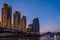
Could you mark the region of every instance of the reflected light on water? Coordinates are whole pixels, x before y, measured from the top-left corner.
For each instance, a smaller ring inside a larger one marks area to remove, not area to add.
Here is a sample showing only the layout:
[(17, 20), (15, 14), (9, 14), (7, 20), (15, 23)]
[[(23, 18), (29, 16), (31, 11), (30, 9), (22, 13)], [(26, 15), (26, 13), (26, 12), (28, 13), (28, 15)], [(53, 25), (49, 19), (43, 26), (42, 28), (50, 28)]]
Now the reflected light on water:
[(56, 40), (56, 35), (54, 35), (54, 40)]

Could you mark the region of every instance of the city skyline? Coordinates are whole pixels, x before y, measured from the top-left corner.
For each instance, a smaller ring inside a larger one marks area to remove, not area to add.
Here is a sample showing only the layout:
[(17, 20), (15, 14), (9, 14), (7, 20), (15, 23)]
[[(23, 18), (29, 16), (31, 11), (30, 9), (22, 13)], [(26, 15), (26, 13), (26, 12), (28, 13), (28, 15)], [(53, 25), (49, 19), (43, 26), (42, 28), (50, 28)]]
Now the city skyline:
[[(18, 0), (16, 1), (16, 0), (10, 1), (10, 0), (4, 0), (4, 1), (0, 0), (0, 12), (1, 12), (1, 9), (4, 2), (6, 2), (9, 3), (12, 7), (13, 9), (12, 11), (13, 11), (13, 14), (16, 9), (19, 9), (21, 11), (22, 15), (26, 14), (27, 17), (27, 24), (29, 24), (32, 23), (32, 20), (33, 18), (38, 17), (40, 21), (40, 29), (41, 29), (41, 31), (47, 32), (46, 31), (60, 31), (60, 25), (59, 24), (60, 24), (60, 5), (59, 4), (60, 4), (60, 1), (59, 0), (50, 0), (48, 1), (48, 0), (44, 1), (44, 0), (41, 0), (39, 1), (39, 0), (36, 1), (36, 0), (35, 1), (34, 0), (32, 1), (32, 0), (29, 1), (24, 1), (24, 0), (21, 1), (21, 0)], [(19, 4), (17, 5), (17, 4)], [(14, 3), (13, 3), (14, 2)], [(1, 14), (1, 13), (0, 13)], [(0, 15), (1, 16), (1, 15)], [(1, 20), (1, 19), (0, 19)], [(56, 28), (56, 29), (55, 29)]]
[[(12, 30), (18, 30), (22, 32), (27, 32), (27, 28), (26, 23), (27, 25), (26, 21), (27, 23), (27, 17), (23, 15), (22, 18), (20, 14), (21, 14), (17, 9), (14, 13), (13, 15), (12, 12), (12, 6), (11, 6), (7, 3), (5, 2), (3, 5), (2, 11), (1, 15), (2, 14), (1, 20), (0, 23), (1, 21), (1, 26), (0, 27), (4, 29), (4, 28), (7, 29), (5, 28)], [(40, 33), (39, 28), (39, 19), (38, 18), (34, 18), (32, 24), (31, 28), (32, 27), (31, 29), (33, 30), (30, 32), (39, 33)], [(13, 18), (13, 20), (11, 19)], [(13, 25), (12, 23), (13, 22)], [(13, 17), (12, 17), (12, 16), (13, 16)]]

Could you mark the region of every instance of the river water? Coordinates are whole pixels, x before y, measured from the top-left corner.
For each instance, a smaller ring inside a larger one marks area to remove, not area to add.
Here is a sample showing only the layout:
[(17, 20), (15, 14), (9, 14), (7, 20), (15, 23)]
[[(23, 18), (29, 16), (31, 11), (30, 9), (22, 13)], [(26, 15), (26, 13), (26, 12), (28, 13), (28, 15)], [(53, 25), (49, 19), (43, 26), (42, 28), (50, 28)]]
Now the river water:
[(30, 37), (31, 38), (24, 37), (26, 38), (0, 38), (0, 40), (60, 40), (60, 36), (52, 37), (44, 36), (46, 37), (41, 37), (37, 38), (39, 37), (34, 38)]
[(39, 39), (37, 36), (36, 38), (30, 37), (26, 37), (22, 38), (18, 37), (19, 38), (15, 37), (17, 38), (0, 38), (0, 40), (40, 40), (40, 36)]
[(40, 40), (60, 40), (60, 36), (55, 36), (57, 37), (40, 37)]

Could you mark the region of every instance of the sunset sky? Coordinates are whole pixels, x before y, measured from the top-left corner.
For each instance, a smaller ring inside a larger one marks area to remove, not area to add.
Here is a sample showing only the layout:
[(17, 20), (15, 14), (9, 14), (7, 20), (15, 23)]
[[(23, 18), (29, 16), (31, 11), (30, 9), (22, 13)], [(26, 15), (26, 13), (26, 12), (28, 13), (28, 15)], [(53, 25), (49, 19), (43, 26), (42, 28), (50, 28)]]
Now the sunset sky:
[(27, 19), (27, 25), (31, 23), (32, 23), (33, 18), (34, 18), (38, 17), (40, 22), (40, 30), (41, 32), (52, 31), (60, 31), (60, 0), (0, 0), (0, 21), (1, 19), (1, 9), (3, 6), (4, 2), (5, 2), (9, 3), (12, 7), (12, 13), (14, 13), (14, 11), (18, 9), (19, 11), (20, 9), (21, 15), (26, 15)]

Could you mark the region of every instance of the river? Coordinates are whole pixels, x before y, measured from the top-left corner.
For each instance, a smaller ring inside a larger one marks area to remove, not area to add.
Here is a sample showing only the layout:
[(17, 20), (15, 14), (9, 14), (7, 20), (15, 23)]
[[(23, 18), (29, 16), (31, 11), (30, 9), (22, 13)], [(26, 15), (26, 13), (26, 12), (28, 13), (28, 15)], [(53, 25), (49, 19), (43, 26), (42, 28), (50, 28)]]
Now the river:
[(44, 36), (46, 37), (40, 37), (40, 40), (60, 40), (60, 36), (52, 37), (48, 37)]
[(0, 38), (0, 40), (60, 40), (60, 36), (53, 37), (45, 36), (46, 37), (41, 37), (37, 38), (39, 37), (34, 38), (30, 37), (30, 38), (25, 37), (23, 38)]

